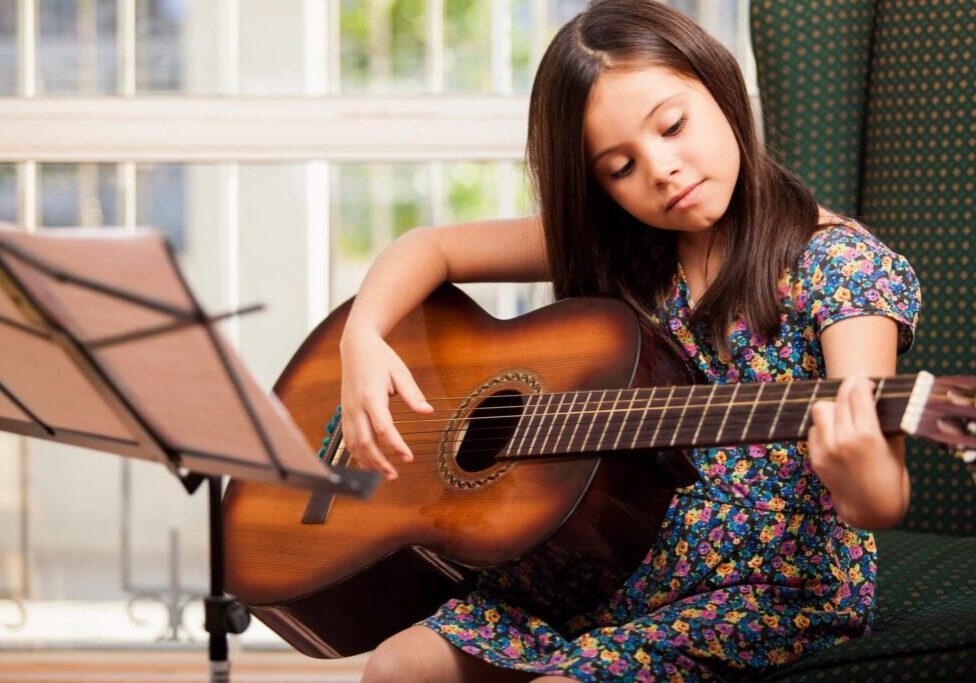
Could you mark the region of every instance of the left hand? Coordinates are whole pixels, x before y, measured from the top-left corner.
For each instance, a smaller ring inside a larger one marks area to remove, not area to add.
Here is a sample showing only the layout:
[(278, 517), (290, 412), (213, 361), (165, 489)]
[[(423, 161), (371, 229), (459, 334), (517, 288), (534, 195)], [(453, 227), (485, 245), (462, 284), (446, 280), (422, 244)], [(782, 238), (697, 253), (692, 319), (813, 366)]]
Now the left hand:
[(809, 458), (814, 471), (831, 492), (837, 513), (851, 525), (863, 527), (889, 526), (899, 520), (907, 504), (902, 498), (903, 459), (882, 432), (874, 398), (875, 383), (863, 374), (854, 374), (843, 379), (835, 399), (816, 401), (811, 409), (812, 424), (808, 437)]

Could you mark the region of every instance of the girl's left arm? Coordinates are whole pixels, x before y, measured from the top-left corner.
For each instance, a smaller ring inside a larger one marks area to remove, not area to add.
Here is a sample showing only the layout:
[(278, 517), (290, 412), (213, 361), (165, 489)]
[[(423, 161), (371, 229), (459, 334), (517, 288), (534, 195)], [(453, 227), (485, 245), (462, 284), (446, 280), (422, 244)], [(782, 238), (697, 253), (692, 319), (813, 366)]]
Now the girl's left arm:
[(824, 329), (820, 336), (828, 379), (844, 378), (834, 401), (816, 401), (811, 409), (812, 424), (808, 437), (809, 456), (813, 469), (830, 491), (838, 515), (850, 525), (867, 529), (885, 528), (897, 524), (907, 511), (910, 495), (910, 481), (905, 465), (904, 436), (885, 437), (881, 430), (873, 396), (875, 384), (869, 377), (881, 378), (896, 373), (897, 326), (894, 320), (877, 314), (842, 320)]

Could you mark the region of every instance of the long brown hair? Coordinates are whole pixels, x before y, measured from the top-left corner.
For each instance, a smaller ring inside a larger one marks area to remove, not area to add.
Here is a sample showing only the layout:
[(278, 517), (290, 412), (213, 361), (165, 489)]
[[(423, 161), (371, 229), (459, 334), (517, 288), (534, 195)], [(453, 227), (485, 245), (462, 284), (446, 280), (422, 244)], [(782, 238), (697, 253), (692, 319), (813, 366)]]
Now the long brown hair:
[(732, 128), (740, 151), (740, 171), (728, 209), (711, 232), (708, 250), (720, 234), (724, 242), (722, 266), (693, 311), (693, 322), (705, 321), (717, 347), (728, 351), (725, 330), (743, 312), (752, 330), (771, 338), (779, 326), (781, 309), (775, 287), (785, 268), (794, 265), (817, 222), (818, 208), (813, 196), (796, 177), (769, 157), (758, 137), (743, 77), (733, 55), (689, 18), (658, 2), (647, 0), (605, 0), (593, 2), (558, 32), (542, 59), (534, 81), (530, 102), (527, 154), (529, 170), (539, 202), (556, 298), (609, 293), (630, 302), (645, 319), (666, 297), (677, 265), (676, 232), (646, 225), (620, 208), (587, 172), (583, 135), (584, 113), (591, 88), (603, 70), (656, 65), (701, 82), (713, 96)]

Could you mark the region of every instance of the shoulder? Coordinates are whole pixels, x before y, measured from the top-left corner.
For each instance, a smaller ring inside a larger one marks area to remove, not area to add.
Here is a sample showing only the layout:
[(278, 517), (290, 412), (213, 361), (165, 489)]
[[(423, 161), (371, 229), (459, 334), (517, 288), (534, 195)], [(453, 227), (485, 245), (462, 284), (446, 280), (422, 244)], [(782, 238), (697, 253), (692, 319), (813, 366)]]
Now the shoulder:
[(910, 347), (921, 304), (921, 291), (915, 272), (906, 258), (891, 249), (866, 227), (853, 219), (845, 219), (812, 235), (804, 248), (798, 266), (798, 287), (804, 291), (808, 315), (818, 332), (843, 319), (865, 315), (878, 314), (893, 318), (901, 324), (899, 351)]
[(830, 276), (836, 279), (859, 279), (876, 273), (894, 275), (896, 280), (906, 278), (915, 279), (914, 271), (906, 258), (892, 249), (860, 222), (852, 219), (843, 219), (835, 224), (816, 231), (808, 240), (797, 263), (800, 276), (814, 288)]
[[(895, 253), (865, 226), (854, 219), (842, 218), (835, 223), (820, 229), (813, 233), (807, 242), (803, 254), (805, 260), (829, 258), (833, 259), (841, 256), (854, 257), (867, 251), (874, 252), (886, 252), (890, 254)], [(853, 252), (847, 252), (846, 249), (853, 249)]]

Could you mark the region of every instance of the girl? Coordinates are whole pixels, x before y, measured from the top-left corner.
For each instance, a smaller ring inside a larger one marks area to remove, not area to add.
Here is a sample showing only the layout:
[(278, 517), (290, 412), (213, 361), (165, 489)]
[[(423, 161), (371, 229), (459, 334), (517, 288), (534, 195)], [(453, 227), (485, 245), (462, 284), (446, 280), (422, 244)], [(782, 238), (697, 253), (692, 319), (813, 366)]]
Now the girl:
[(344, 430), (347, 445), (361, 463), (396, 478), (387, 451), (409, 462), (413, 456), (392, 423), (387, 397), (398, 393), (419, 414), (433, 410), (403, 363), (383, 339), (395, 323), (442, 282), (552, 280), (556, 298), (608, 293), (630, 302), (647, 326), (665, 326), (687, 358), (711, 383), (784, 381), (825, 377), (845, 378), (834, 401), (816, 402), (808, 441), (696, 450), (692, 454), (702, 478), (677, 492), (643, 563), (597, 609), (573, 610), (577, 587), (556, 582), (538, 568), (524, 567), (510, 579), (532, 598), (515, 601), (496, 582), (443, 606), (435, 615), (381, 643), (368, 663), (363, 681), (689, 680), (748, 679), (870, 630), (877, 556), (870, 528), (894, 525), (903, 515), (910, 495), (902, 438), (885, 439), (880, 429), (868, 378), (894, 374), (897, 354), (910, 347), (921, 300), (912, 267), (858, 224), (820, 207), (798, 180), (768, 157), (756, 135), (744, 82), (732, 55), (682, 14), (649, 0), (607, 0), (593, 3), (558, 32), (540, 64), (531, 95), (527, 155), (540, 207), (539, 217), (414, 230), (379, 256), (360, 290), (342, 337)]

